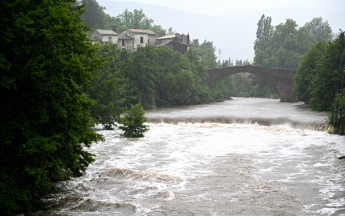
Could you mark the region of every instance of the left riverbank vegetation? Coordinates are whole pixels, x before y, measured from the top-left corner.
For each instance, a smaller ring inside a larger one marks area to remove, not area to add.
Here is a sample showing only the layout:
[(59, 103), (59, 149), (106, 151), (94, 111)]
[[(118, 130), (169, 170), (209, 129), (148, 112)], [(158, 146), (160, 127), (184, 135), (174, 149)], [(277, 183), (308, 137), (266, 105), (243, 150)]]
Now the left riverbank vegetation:
[(0, 1), (0, 24), (2, 30), (0, 48), (1, 52), (0, 57), (0, 91), (2, 102), (0, 108), (1, 115), (0, 134), (0, 215), (17, 215), (21, 213), (27, 214), (33, 211), (43, 210), (45, 206), (41, 199), (44, 194), (58, 192), (58, 188), (54, 187), (54, 182), (81, 176), (89, 164), (94, 161), (93, 155), (85, 150), (93, 142), (104, 139), (92, 129), (93, 124), (91, 119), (90, 110), (95, 103), (80, 89), (89, 85), (97, 70), (103, 60), (96, 55), (97, 49), (87, 37), (88, 27), (81, 22), (82, 8), (70, 0), (46, 1)]
[[(47, 1), (22, 1), (11, 3), (4, 1), (0, 2), (0, 24), (5, 31), (1, 34), (0, 54), (1, 82), (0, 89), (3, 103), (1, 107), (0, 152), (0, 214), (5, 215), (16, 215), (46, 209), (41, 197), (47, 194), (61, 191), (54, 186), (54, 182), (81, 176), (89, 164), (94, 161), (94, 156), (85, 150), (93, 143), (104, 139), (91, 128), (97, 123), (102, 124), (105, 129), (113, 129), (118, 122), (129, 126), (129, 118), (136, 114), (140, 115), (140, 124), (144, 127), (143, 109), (153, 109), (159, 107), (207, 103), (223, 100), (232, 96), (264, 96), (275, 97), (272, 87), (259, 77), (248, 74), (237, 74), (223, 80), (212, 93), (207, 86), (207, 68), (230, 66), (234, 63), (230, 60), (217, 63), (214, 44), (206, 39), (202, 44), (196, 39), (192, 40), (193, 47), (184, 54), (177, 53), (169, 46), (156, 47), (152, 46), (139, 47), (135, 53), (118, 49), (114, 43), (92, 44), (87, 35), (94, 29), (115, 26), (119, 29), (133, 28), (136, 26), (165, 34), (173, 33), (172, 27), (166, 30), (156, 25), (139, 10), (132, 12), (126, 11), (116, 17), (110, 17), (95, 0), (77, 2), (72, 0)], [(297, 68), (298, 61), (302, 61), (296, 80), (309, 80), (311, 87), (306, 87), (310, 93), (301, 96), (317, 110), (323, 110), (333, 106), (337, 108), (344, 107), (344, 93), (339, 90), (340, 72), (345, 69), (343, 65), (344, 56), (341, 52), (345, 45), (343, 32), (333, 41), (317, 43), (319, 52), (312, 49), (318, 39), (304, 27), (298, 30), (295, 21), (290, 20), (275, 27), (270, 26), (270, 20), (264, 20), (258, 24), (258, 37), (254, 45), (255, 53), (254, 64), (258, 65)], [(309, 53), (302, 59), (307, 50), (316, 54), (317, 64), (312, 60), (308, 67), (313, 69), (305, 73), (302, 66), (308, 62)], [(88, 17), (92, 9), (100, 18), (91, 23)], [(235, 65), (249, 64), (248, 61), (236, 60)], [(141, 137), (147, 128), (143, 127), (137, 134)], [(120, 117), (129, 107), (135, 111), (128, 111), (124, 118)], [(201, 53), (203, 57), (201, 62), (195, 53)], [(297, 45), (305, 39), (306, 44)], [(307, 78), (298, 77), (303, 73)], [(275, 40), (281, 45), (272, 44)], [(90, 1), (94, 6), (89, 8)]]

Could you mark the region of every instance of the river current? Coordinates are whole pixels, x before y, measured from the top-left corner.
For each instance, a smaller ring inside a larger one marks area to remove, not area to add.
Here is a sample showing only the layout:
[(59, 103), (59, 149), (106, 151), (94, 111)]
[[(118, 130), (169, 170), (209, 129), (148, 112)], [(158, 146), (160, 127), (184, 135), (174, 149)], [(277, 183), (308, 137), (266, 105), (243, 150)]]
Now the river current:
[(57, 183), (67, 192), (46, 197), (45, 201), (51, 209), (47, 212), (41, 212), (32, 215), (160, 215), (336, 215), (345, 215), (345, 161), (337, 158), (345, 154), (345, 137), (327, 133), (327, 114), (312, 111), (302, 103), (281, 103), (277, 99), (233, 98), (224, 102), (204, 105), (186, 106), (146, 111), (150, 129), (142, 139), (121, 138), (119, 130), (108, 131), (97, 129), (105, 137), (105, 141), (93, 144), (89, 151), (96, 155), (96, 161), (90, 165), (84, 176), (65, 182)]

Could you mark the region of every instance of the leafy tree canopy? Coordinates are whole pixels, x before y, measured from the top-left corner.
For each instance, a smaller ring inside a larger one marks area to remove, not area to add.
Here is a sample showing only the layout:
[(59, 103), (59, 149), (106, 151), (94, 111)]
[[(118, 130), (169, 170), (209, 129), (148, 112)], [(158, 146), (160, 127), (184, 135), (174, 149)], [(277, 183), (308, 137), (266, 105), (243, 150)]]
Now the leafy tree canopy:
[(95, 55), (96, 49), (87, 38), (86, 32), (90, 29), (82, 25), (81, 18), (83, 10), (75, 1), (67, 0), (54, 1), (50, 0), (44, 1), (0, 1), (0, 27), (4, 30), (0, 36), (0, 94), (2, 99), (0, 123), (0, 212), (4, 215), (15, 215), (43, 209), (44, 205), (40, 198), (45, 194), (53, 190), (52, 182), (82, 175), (88, 165), (94, 160), (92, 155), (83, 148), (89, 147), (92, 141), (103, 139), (91, 129), (90, 109), (94, 102), (87, 97), (81, 90), (81, 86), (88, 86), (101, 62)]
[(259, 39), (265, 36), (269, 35), (270, 31), (272, 30), (271, 28), (271, 24), (272, 18), (269, 16), (265, 18), (265, 15), (263, 14), (258, 23), (257, 26), (256, 38)]
[(322, 17), (318, 17), (316, 18), (315, 18), (311, 21), (306, 23), (304, 26), (309, 34), (315, 37), (316, 41), (321, 41), (323, 40), (327, 42), (328, 41), (332, 39), (332, 30), (327, 20), (324, 23)]
[(121, 77), (119, 61), (121, 53), (121, 49), (117, 49), (117, 44), (109, 43), (101, 44), (99, 43), (95, 45), (99, 48), (98, 56), (106, 60), (102, 65), (102, 67), (98, 69), (96, 77), (92, 80), (90, 86), (86, 88), (84, 88), (84, 92), (90, 96), (90, 98), (95, 100), (95, 105), (92, 106), (91, 111), (91, 115), (96, 123), (100, 123), (104, 125), (105, 129), (110, 129), (117, 124), (114, 123), (119, 121), (120, 114), (124, 111), (125, 93), (126, 88), (124, 79)]
[(139, 103), (135, 105), (132, 105), (130, 109), (125, 113), (123, 118), (121, 120), (121, 124), (122, 122), (123, 126), (119, 126), (119, 130), (120, 129), (124, 131), (123, 135), (124, 137), (128, 137), (135, 138), (144, 137), (144, 133), (148, 131), (150, 129), (143, 123), (147, 122), (147, 120), (144, 115), (145, 115), (145, 113), (143, 108)]
[(297, 69), (298, 65), (302, 58), (305, 53), (316, 43), (314, 36), (309, 35), (305, 28), (299, 28), (295, 21), (287, 19), (285, 23), (281, 23), (271, 30), (268, 35), (262, 37), (256, 40), (254, 44), (255, 54), (254, 61), (254, 65), (269, 66), (276, 67), (293, 69)]
[(325, 41), (321, 41), (316, 44), (306, 53), (299, 66), (297, 70), (297, 72), (294, 78), (295, 82), (295, 90), (298, 95), (299, 100), (303, 101), (308, 104), (310, 99), (311, 99), (311, 93), (313, 90), (312, 85), (312, 81), (315, 77), (317, 73), (318, 65), (317, 65), (320, 61), (324, 54), (327, 46), (327, 44)]
[(86, 25), (90, 26), (91, 27), (91, 31), (93, 31), (97, 29), (104, 29), (108, 27), (109, 27), (107, 21), (105, 11), (104, 13), (105, 8), (104, 6), (100, 6), (97, 0), (81, 0), (77, 3), (84, 6), (85, 4), (84, 8), (86, 12), (82, 15), (82, 22)]
[(311, 89), (312, 89), (310, 103), (314, 109), (320, 111), (324, 110), (328, 110), (331, 108), (335, 95), (340, 93), (341, 83), (342, 76), (345, 69), (345, 37), (344, 32), (341, 32), (338, 37), (338, 38), (331, 42), (329, 42), (324, 54), (320, 60), (316, 62), (317, 68), (316, 74), (312, 80)]
[(215, 54), (216, 48), (213, 44), (213, 42), (208, 41), (204, 40), (204, 42), (200, 44), (199, 40), (197, 39), (193, 39), (191, 45), (192, 43), (193, 50), (197, 53), (201, 54), (202, 56), (202, 61), (203, 65), (207, 68), (216, 68), (217, 66), (216, 58), (217, 60), (217, 58)]

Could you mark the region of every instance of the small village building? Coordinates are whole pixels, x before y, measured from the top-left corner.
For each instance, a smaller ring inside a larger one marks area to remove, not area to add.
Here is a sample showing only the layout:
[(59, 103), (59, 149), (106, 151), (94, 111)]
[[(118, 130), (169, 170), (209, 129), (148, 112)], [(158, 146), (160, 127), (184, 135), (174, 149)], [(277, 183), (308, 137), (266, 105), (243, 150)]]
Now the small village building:
[[(119, 35), (113, 30), (104, 30), (98, 29), (91, 35), (90, 39), (94, 42), (104, 42), (117, 43), (118, 48), (122, 50), (126, 50), (132, 52), (136, 51), (139, 46), (145, 47), (147, 45), (156, 45), (157, 47), (162, 46), (172, 46), (173, 50), (183, 54), (187, 52), (191, 46), (189, 37), (189, 33), (188, 35), (176, 33), (175, 35), (167, 35), (157, 38), (157, 34), (150, 30), (132, 29), (128, 29), (124, 31)], [(199, 53), (198, 57), (201, 59), (201, 55)]]
[(173, 50), (178, 52), (182, 54), (186, 53), (189, 49), (191, 45), (190, 44), (189, 37), (189, 33), (188, 35), (176, 33), (175, 35), (167, 35), (160, 37), (156, 38), (156, 42), (157, 46), (170, 46), (174, 49)]
[(133, 38), (130, 37), (125, 34), (121, 33), (120, 35), (119, 33), (118, 40), (118, 48), (122, 50), (129, 50), (129, 52), (132, 48), (133, 44)]
[(142, 46), (144, 47), (149, 44), (154, 45), (155, 45), (156, 41), (156, 33), (150, 30), (133, 29), (129, 29), (122, 32), (119, 37), (119, 42), (118, 44), (119, 48), (129, 50), (127, 51), (132, 51), (132, 52), (136, 50), (138, 46)]
[(97, 41), (103, 42), (118, 43), (118, 35), (115, 31), (111, 30), (104, 30), (98, 29), (91, 35), (90, 39), (94, 42), (99, 42)]

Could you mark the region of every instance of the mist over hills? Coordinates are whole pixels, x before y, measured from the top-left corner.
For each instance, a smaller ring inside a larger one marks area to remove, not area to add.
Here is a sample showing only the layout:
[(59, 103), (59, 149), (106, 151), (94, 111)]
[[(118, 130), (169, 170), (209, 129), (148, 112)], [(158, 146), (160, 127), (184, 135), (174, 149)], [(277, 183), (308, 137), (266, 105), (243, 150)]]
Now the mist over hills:
[(166, 7), (151, 5), (128, 1), (121, 2), (117, 2), (102, 0), (98, 0), (99, 4), (106, 7), (106, 12), (112, 16), (116, 16), (124, 12), (125, 8), (132, 12), (135, 9), (142, 9), (148, 18), (153, 19), (155, 24), (167, 29), (171, 27), (179, 33), (189, 33), (192, 39), (199, 39), (199, 42), (208, 41), (212, 41), (217, 49), (216, 54), (219, 58), (219, 53), (218, 49), (221, 49), (220, 60), (231, 58), (232, 60), (239, 59), (243, 60), (247, 59), (252, 62), (254, 55), (253, 45), (256, 38), (257, 23), (262, 14), (272, 17), (272, 25), (276, 25), (284, 21), (288, 18), (295, 20), (299, 26), (303, 26), (307, 22), (316, 17), (322, 17), (324, 21), (327, 20), (332, 28), (333, 32), (338, 33), (340, 29), (345, 30), (345, 16), (344, 9), (334, 10), (320, 10), (300, 8), (279, 8), (262, 11), (241, 11), (231, 12), (217, 16), (210, 16), (198, 14), (197, 8), (195, 13), (187, 12)]

